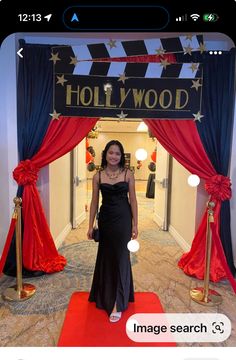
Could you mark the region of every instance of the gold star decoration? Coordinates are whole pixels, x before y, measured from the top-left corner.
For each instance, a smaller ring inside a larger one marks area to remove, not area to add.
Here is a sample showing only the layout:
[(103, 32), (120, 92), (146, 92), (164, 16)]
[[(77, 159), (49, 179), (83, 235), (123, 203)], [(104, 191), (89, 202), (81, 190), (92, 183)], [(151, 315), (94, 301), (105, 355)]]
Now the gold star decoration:
[(125, 80), (126, 80), (129, 78), (125, 76), (125, 73), (122, 74), (119, 74), (120, 77), (119, 77), (118, 81), (122, 81), (123, 83), (124, 84), (125, 84)]
[(193, 35), (191, 34), (186, 35), (186, 38), (184, 39), (192, 41), (192, 39)]
[(162, 55), (160, 56), (165, 55), (163, 54), (167, 51), (160, 46), (159, 49), (157, 49), (155, 50), (157, 54), (158, 55)]
[(184, 55), (187, 54), (192, 55), (192, 51), (193, 49), (190, 45), (190, 44), (186, 47), (184, 47)]
[(71, 60), (69, 64), (72, 64), (76, 66), (78, 62), (78, 60), (76, 56), (75, 57), (71, 57), (70, 56)]
[(114, 48), (117, 47), (116, 44), (116, 40), (114, 40), (110, 39), (110, 41), (106, 44), (111, 47), (110, 48), (111, 50), (114, 46)]
[(119, 116), (119, 122), (121, 120), (125, 120), (125, 119), (128, 115), (129, 114), (125, 114), (123, 111), (123, 109), (120, 114), (117, 114), (118, 118)]
[(197, 92), (199, 90), (197, 89), (203, 85), (201, 84), (200, 83), (200, 79), (196, 80), (197, 81), (193, 80), (192, 79), (193, 86), (192, 84), (191, 88), (195, 88)]
[(56, 84), (62, 84), (60, 85), (64, 86), (64, 83), (68, 81), (68, 79), (67, 81), (64, 77), (64, 74), (60, 76), (57, 76), (58, 81), (57, 82)]
[(58, 55), (59, 55), (58, 51), (56, 54), (52, 53), (51, 54), (51, 58), (48, 60), (53, 61), (54, 66), (58, 60), (59, 62), (61, 60)]
[(198, 121), (201, 122), (201, 118), (205, 116), (203, 115), (201, 115), (199, 110), (197, 114), (194, 114), (193, 112), (194, 120), (194, 121)]
[(57, 113), (55, 109), (54, 109), (53, 113), (48, 114), (53, 117), (52, 118), (51, 120), (59, 120), (59, 115), (60, 117), (61, 113)]
[(198, 68), (198, 63), (191, 63), (191, 66), (188, 68), (192, 69), (192, 72), (196, 71)]
[(167, 66), (171, 64), (165, 59), (160, 61), (161, 63), (161, 67), (162, 65), (165, 70)]
[(205, 51), (207, 51), (207, 50), (204, 43), (200, 43), (200, 45), (198, 49), (199, 50), (201, 54)]

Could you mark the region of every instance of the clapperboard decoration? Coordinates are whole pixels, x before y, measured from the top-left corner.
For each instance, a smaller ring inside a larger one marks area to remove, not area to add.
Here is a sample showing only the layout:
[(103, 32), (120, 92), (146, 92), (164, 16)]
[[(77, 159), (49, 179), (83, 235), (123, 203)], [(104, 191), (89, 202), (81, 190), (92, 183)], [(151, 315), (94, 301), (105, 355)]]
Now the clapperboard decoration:
[[(193, 51), (203, 50), (203, 44), (198, 36), (189, 36), (171, 39), (157, 39), (123, 42), (110, 41), (110, 45), (106, 44), (96, 44), (73, 47), (53, 47), (51, 60), (54, 64), (54, 108), (56, 112), (66, 116), (113, 117), (123, 119), (135, 118), (172, 119), (189, 119), (200, 120), (201, 116), (202, 72), (202, 65), (198, 63), (169, 63), (164, 54), (171, 52), (184, 51), (188, 55)], [(150, 54), (155, 54), (159, 52), (162, 57), (159, 63), (139, 63), (104, 61), (94, 61), (101, 58), (122, 57)], [(112, 54), (113, 46), (116, 50)], [(192, 38), (190, 47), (190, 37)]]

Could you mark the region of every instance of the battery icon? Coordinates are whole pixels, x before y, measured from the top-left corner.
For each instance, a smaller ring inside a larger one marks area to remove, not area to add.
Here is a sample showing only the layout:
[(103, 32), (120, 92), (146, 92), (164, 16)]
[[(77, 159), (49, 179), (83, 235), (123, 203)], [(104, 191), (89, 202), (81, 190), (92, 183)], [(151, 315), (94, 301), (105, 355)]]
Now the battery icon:
[(213, 13), (207, 13), (209, 14), (204, 14), (203, 17), (203, 21), (208, 22), (216, 22), (219, 18), (219, 16), (217, 14)]

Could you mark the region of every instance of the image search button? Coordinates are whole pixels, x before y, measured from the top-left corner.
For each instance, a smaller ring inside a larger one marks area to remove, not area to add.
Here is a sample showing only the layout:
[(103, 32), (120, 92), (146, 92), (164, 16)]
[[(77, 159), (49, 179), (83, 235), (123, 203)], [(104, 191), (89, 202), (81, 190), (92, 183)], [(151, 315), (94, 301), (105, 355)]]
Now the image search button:
[[(64, 10), (63, 17), (63, 22), (66, 27), (71, 30), (139, 30), (146, 31), (150, 30), (157, 31), (165, 28), (169, 23), (170, 17), (168, 12), (164, 7), (155, 5), (147, 5), (143, 6), (139, 5), (134, 6), (130, 5), (93, 5), (89, 6), (83, 5), (78, 6), (71, 6)], [(150, 19), (150, 14), (156, 18), (154, 22), (147, 22), (144, 20)], [(148, 27), (142, 24), (148, 23)]]

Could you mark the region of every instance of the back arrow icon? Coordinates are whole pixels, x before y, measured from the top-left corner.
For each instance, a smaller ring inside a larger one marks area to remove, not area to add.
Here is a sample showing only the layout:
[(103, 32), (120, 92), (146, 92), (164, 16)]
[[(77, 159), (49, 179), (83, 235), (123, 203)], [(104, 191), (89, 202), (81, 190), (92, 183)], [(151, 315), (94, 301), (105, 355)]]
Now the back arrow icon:
[(23, 58), (23, 55), (21, 53), (23, 49), (24, 48), (20, 48), (17, 52), (17, 55), (22, 58)]

